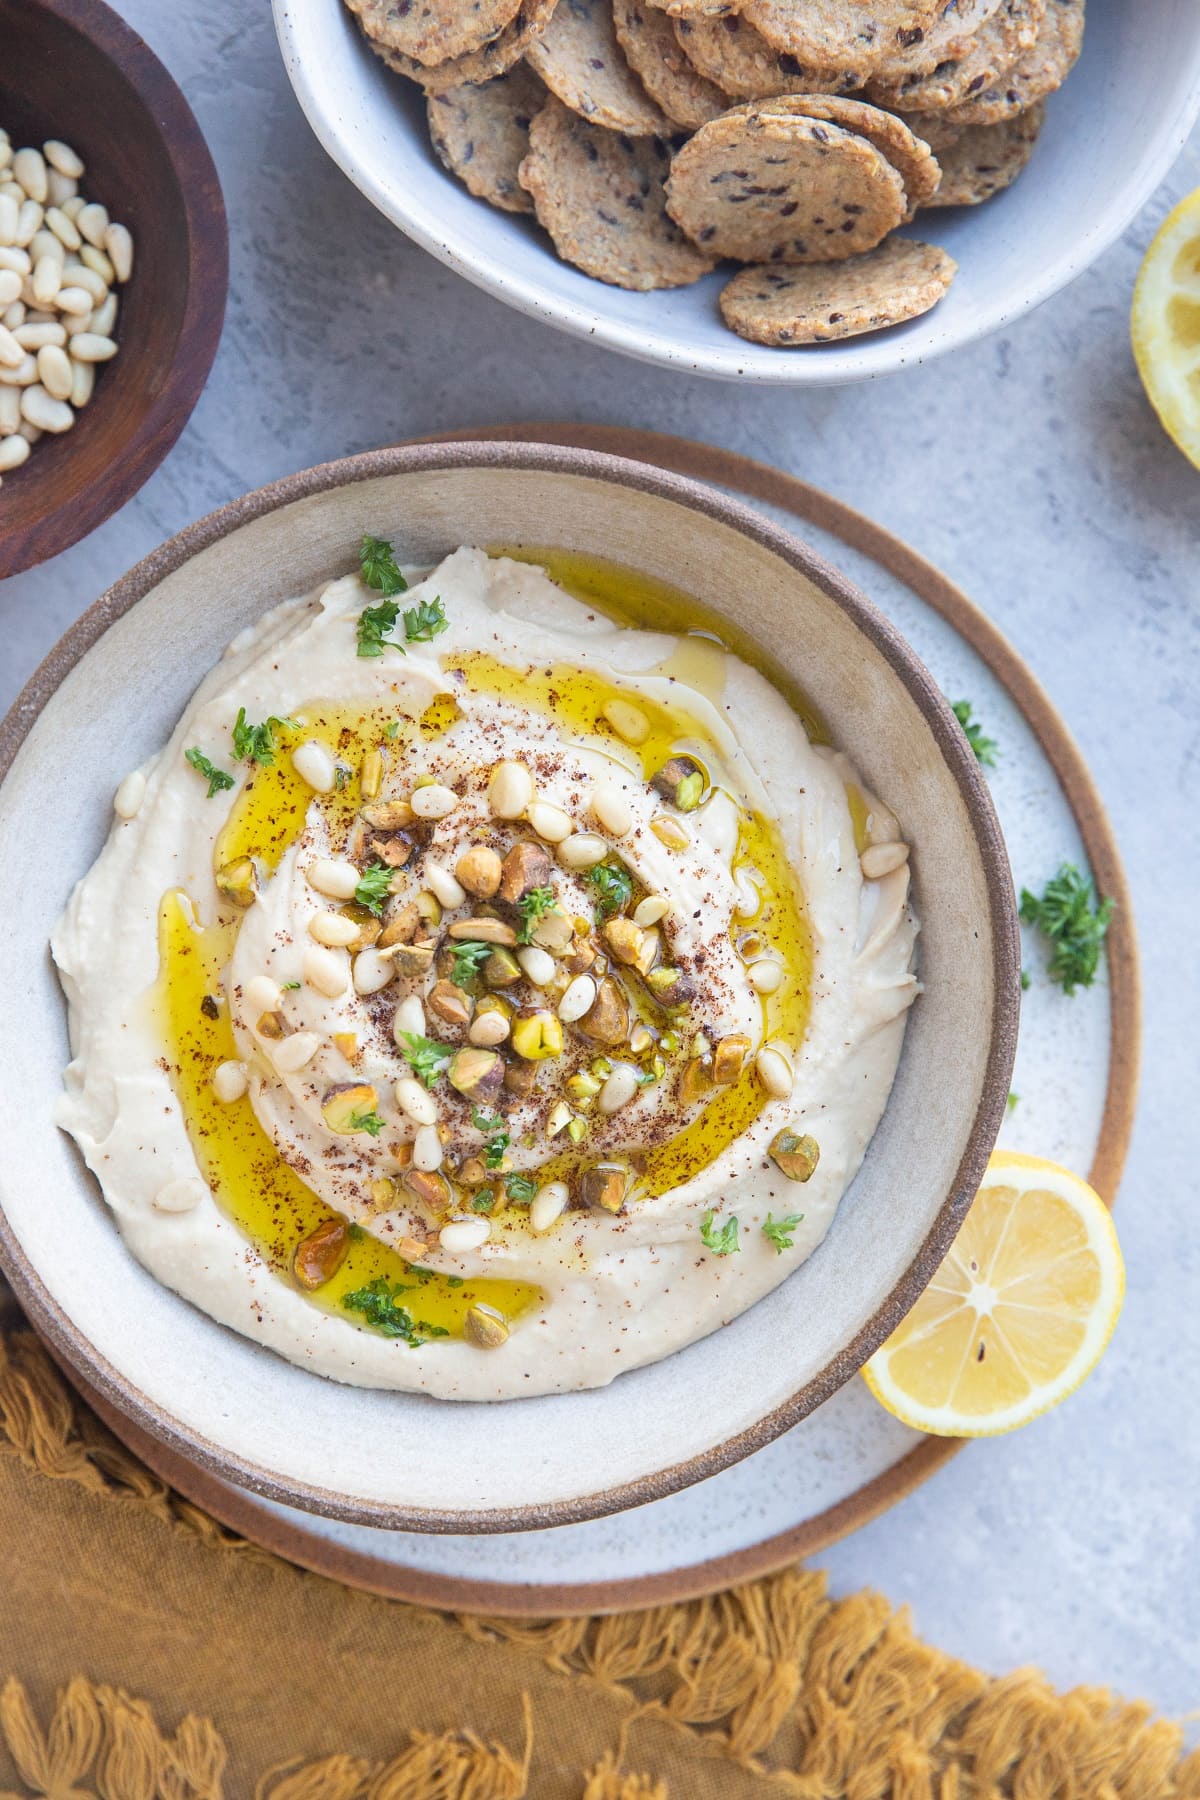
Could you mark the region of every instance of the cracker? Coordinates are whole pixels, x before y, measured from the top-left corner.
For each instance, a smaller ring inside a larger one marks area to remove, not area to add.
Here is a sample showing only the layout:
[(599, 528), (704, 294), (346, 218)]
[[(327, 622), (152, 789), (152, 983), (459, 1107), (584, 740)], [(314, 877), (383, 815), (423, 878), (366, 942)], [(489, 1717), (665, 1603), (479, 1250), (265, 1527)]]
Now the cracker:
[(875, 104), (895, 110), (935, 111), (959, 105), (998, 82), (1015, 63), (1022, 52), (1033, 46), (1048, 0), (1003, 0), (999, 8), (970, 39), (963, 55), (942, 60), (931, 72), (892, 79), (876, 79), (868, 84), (867, 95)]
[(649, 4), (673, 18), (717, 18), (737, 13), (742, 0), (648, 0)]
[(751, 99), (807, 91), (828, 93), (857, 85), (857, 73), (849, 72), (841, 78), (822, 72), (806, 71), (794, 57), (777, 52), (741, 15), (723, 19), (677, 18), (674, 29), (679, 45), (695, 70), (733, 99)]
[(918, 113), (906, 112), (899, 115), (912, 132), (926, 143), (940, 160), (943, 151), (959, 141), (965, 127), (946, 122), (944, 113)]
[(479, 50), (496, 39), (515, 16), (521, 0), (345, 0), (350, 10), (357, 15), (363, 32), (375, 42), (429, 67)]
[(1049, 0), (1034, 45), (1019, 57), (998, 83), (960, 105), (946, 111), (945, 117), (951, 124), (972, 125), (998, 124), (1031, 108), (1063, 83), (1081, 52), (1086, 14), (1084, 0)]
[(528, 59), (545, 84), (562, 103), (592, 123), (633, 136), (669, 136), (670, 122), (650, 98), (630, 67), (616, 37), (610, 0), (562, 0), (545, 32), (529, 50)]
[(700, 129), (676, 154), (666, 185), (668, 212), (695, 242), (714, 255), (749, 262), (822, 262), (846, 259), (874, 247), (903, 217), (906, 203), (903, 179), (874, 145), (834, 124), (769, 109), (771, 101), (758, 108), (736, 109)]
[(939, 0), (937, 15), (919, 30), (913, 30), (885, 47), (870, 77), (894, 85), (902, 81), (929, 75), (941, 64), (961, 59), (969, 52), (973, 39), (1002, 6), (1002, 0)]
[(971, 126), (962, 129), (955, 144), (942, 153), (943, 180), (938, 192), (925, 205), (937, 207), (979, 204), (1013, 183), (1027, 165), (1044, 121), (1046, 103), (1038, 102), (1024, 113), (995, 125)]
[(545, 101), (545, 88), (529, 68), (520, 63), (502, 77), (482, 85), (467, 84), (427, 99), (429, 130), (434, 149), (445, 167), (460, 178), (471, 193), (500, 209), (518, 213), (533, 213), (532, 199), (520, 185), (517, 170), (528, 151), (530, 123)]
[(784, 110), (791, 114), (829, 121), (873, 144), (899, 174), (904, 184), (907, 200), (906, 217), (911, 218), (917, 208), (928, 203), (938, 188), (941, 173), (938, 162), (925, 142), (900, 118), (862, 101), (836, 96), (791, 95), (763, 103), (761, 110), (764, 114)]
[(529, 153), (521, 165), (520, 180), (532, 196), (538, 220), (549, 233), (559, 255), (590, 275), (616, 286), (642, 291), (687, 285), (711, 270), (713, 263), (677, 227), (665, 211), (663, 182), (670, 163), (670, 147), (657, 138), (632, 138), (592, 125), (551, 97), (531, 124)]
[(558, 0), (523, 0), (513, 18), (497, 38), (479, 50), (429, 68), (414, 59), (368, 39), (376, 53), (393, 71), (419, 83), (427, 93), (444, 93), (464, 84), (483, 84), (501, 76), (518, 63), (549, 22)]
[(957, 267), (944, 251), (912, 240), (895, 237), (865, 255), (833, 266), (782, 269), (776, 265), (743, 269), (726, 287), (719, 298), (723, 321), (738, 334), (760, 344), (785, 347), (824, 342), (857, 335), (892, 325), (926, 312), (947, 292)]
[(613, 0), (613, 14), (617, 37), (629, 63), (650, 96), (671, 122), (687, 130), (694, 130), (729, 108), (728, 96), (697, 72), (679, 45), (670, 18), (643, 0)]
[(891, 55), (922, 43), (941, 16), (947, 0), (801, 0), (747, 0), (742, 14), (777, 51), (793, 55), (807, 68), (857, 71), (859, 85)]

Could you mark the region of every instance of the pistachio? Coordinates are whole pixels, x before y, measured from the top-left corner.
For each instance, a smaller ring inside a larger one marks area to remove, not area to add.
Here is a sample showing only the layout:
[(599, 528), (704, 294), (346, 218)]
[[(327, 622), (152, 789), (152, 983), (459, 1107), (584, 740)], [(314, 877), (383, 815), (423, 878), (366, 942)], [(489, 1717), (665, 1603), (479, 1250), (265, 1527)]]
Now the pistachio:
[(512, 1046), (517, 1055), (530, 1063), (560, 1056), (563, 1049), (563, 1029), (560, 1021), (553, 1012), (545, 1009), (530, 1009), (519, 1012), (512, 1028)]
[(447, 1069), (447, 1078), (456, 1091), (475, 1101), (493, 1101), (503, 1086), (504, 1061), (496, 1050), (471, 1046), (456, 1052)]
[(399, 1238), (395, 1247), (401, 1257), (411, 1264), (418, 1264), (426, 1253), (427, 1247), (423, 1240), (406, 1235)]
[(456, 941), (478, 941), (513, 949), (518, 943), (516, 930), (501, 919), (490, 917), (478, 917), (457, 921), (449, 927), (449, 936)]
[(699, 804), (706, 786), (706, 778), (703, 769), (692, 757), (676, 754), (653, 777), (650, 784), (653, 789), (681, 811), (692, 811)]
[(455, 1173), (461, 1185), (470, 1188), (482, 1187), (490, 1180), (491, 1174), (481, 1156), (471, 1156), (462, 1160)]
[(512, 951), (504, 947), (497, 947), (483, 965), (482, 974), (485, 985), (490, 989), (501, 989), (514, 985), (523, 978), (523, 972)]
[(441, 925), (442, 904), (434, 893), (426, 888), (416, 894), (414, 903), (417, 909), (418, 917), (429, 933)]
[(462, 887), (469, 893), (483, 899), (491, 899), (499, 888), (502, 876), (502, 862), (496, 851), (487, 846), (475, 845), (464, 852), (455, 865), (455, 874)]
[(593, 946), (576, 931), (561, 959), (565, 971), (571, 975), (580, 975), (592, 968), (596, 961), (597, 954)]
[[(314, 1033), (299, 1033), (287, 1040), (286, 1044), (274, 1058), (276, 1068), (301, 1067), (311, 1058), (303, 1053), (308, 1046), (302, 1040), (311, 1039), (314, 1047), (311, 1056), (319, 1046), (319, 1040)], [(350, 1031), (331, 1033), (331, 1040), (346, 1060), (353, 1063), (358, 1060), (359, 1050), (357, 1033)], [(293, 1056), (297, 1058), (295, 1064), (290, 1063)], [(299, 1042), (299, 1049), (292, 1049)]]
[(610, 976), (599, 982), (595, 1002), (576, 1024), (581, 1034), (593, 1042), (611, 1046), (622, 1043), (628, 1036), (630, 1015), (627, 999), (620, 985)]
[(265, 1039), (277, 1041), (286, 1037), (290, 1029), (282, 1012), (275, 1010), (263, 1012), (257, 1020), (255, 1028), (259, 1035)]
[(586, 1070), (580, 1070), (567, 1079), (564, 1085), (566, 1091), (575, 1105), (586, 1109), (601, 1091), (602, 1081)]
[(487, 1350), (500, 1348), (510, 1336), (509, 1328), (502, 1315), (494, 1309), (483, 1304), (476, 1304), (469, 1309), (464, 1320), (464, 1336), (479, 1348)]
[(389, 801), (370, 804), (361, 808), (362, 816), (373, 829), (389, 834), (410, 828), (414, 824), (416, 816), (408, 799), (395, 799)]
[(713, 1050), (712, 1079), (716, 1085), (723, 1086), (732, 1083), (740, 1073), (751, 1047), (750, 1039), (743, 1034), (730, 1034), (720, 1039)]
[(393, 1210), (398, 1203), (399, 1193), (397, 1184), (391, 1177), (381, 1176), (372, 1179), (368, 1185), (368, 1191), (372, 1208), (377, 1211), (381, 1212)]
[(658, 813), (650, 821), (650, 829), (666, 847), (676, 850), (684, 850), (691, 844), (691, 838), (685, 827), (670, 815)]
[(685, 1107), (691, 1107), (710, 1093), (713, 1085), (709, 1071), (700, 1058), (693, 1058), (685, 1064), (679, 1078), (677, 1092), (680, 1104)]
[(556, 1137), (571, 1123), (573, 1115), (571, 1108), (566, 1101), (559, 1101), (552, 1108), (546, 1120), (546, 1135), (550, 1138)]
[(388, 948), (386, 955), (399, 976), (413, 978), (426, 974), (432, 966), (436, 950), (436, 944), (425, 941), (412, 944), (399, 944)]
[(574, 1116), (567, 1125), (567, 1135), (573, 1144), (578, 1145), (584, 1140), (588, 1129), (587, 1120)]
[(527, 1098), (534, 1090), (538, 1077), (538, 1063), (525, 1061), (508, 1062), (504, 1076), (503, 1089), (517, 1099)]
[(375, 1087), (368, 1083), (348, 1083), (336, 1085), (326, 1090), (322, 1103), (322, 1116), (328, 1128), (336, 1134), (345, 1135), (365, 1130), (362, 1119), (377, 1115), (378, 1094)]
[(421, 928), (420, 915), (415, 901), (411, 900), (403, 903), (393, 900), (390, 906), (377, 941), (377, 948), (384, 950), (402, 943), (412, 943)]
[(652, 1048), (654, 1041), (652, 1034), (645, 1026), (639, 1023), (630, 1034), (629, 1047), (632, 1054), (639, 1057), (644, 1055)]
[(529, 891), (549, 885), (553, 867), (552, 859), (545, 847), (530, 840), (522, 840), (512, 847), (503, 860), (497, 891), (499, 900), (516, 905)]
[(467, 1027), (471, 1023), (472, 1009), (472, 1000), (464, 990), (448, 980), (438, 980), (426, 998), (426, 1007), (445, 1023), (462, 1028)]
[(645, 933), (630, 919), (619, 916), (609, 920), (602, 926), (601, 934), (616, 960), (624, 964), (637, 966), (645, 953)]
[(601, 709), (604, 718), (619, 738), (632, 745), (644, 743), (649, 734), (650, 727), (648, 717), (640, 708), (622, 699), (614, 698), (604, 703)]
[(598, 1163), (584, 1170), (581, 1178), (580, 1191), (582, 1202), (590, 1208), (598, 1208), (613, 1214), (619, 1213), (623, 1207), (627, 1183), (627, 1171), (622, 1165), (610, 1163)]
[(448, 1212), (453, 1202), (453, 1191), (447, 1177), (439, 1171), (427, 1171), (409, 1167), (402, 1178), (404, 1188), (420, 1202), (438, 1215)]
[(377, 748), (365, 752), (360, 770), (360, 789), (364, 799), (373, 800), (378, 796), (382, 784), (383, 766), (382, 752)]
[(797, 1134), (791, 1127), (786, 1127), (777, 1133), (769, 1148), (769, 1154), (772, 1160), (787, 1178), (800, 1182), (807, 1182), (818, 1167), (820, 1151), (816, 1140), (809, 1134)]
[(415, 847), (413, 840), (403, 833), (398, 833), (385, 837), (376, 837), (371, 840), (370, 850), (373, 855), (388, 866), (395, 869), (402, 868), (411, 860)]
[(344, 1258), (348, 1247), (349, 1235), (346, 1222), (339, 1218), (331, 1218), (324, 1221), (298, 1243), (294, 1251), (292, 1265), (294, 1277), (303, 1288), (312, 1291), (324, 1285), (334, 1274)]
[(669, 964), (661, 964), (645, 974), (646, 984), (653, 998), (663, 1007), (672, 1008), (685, 1004), (694, 997), (693, 983), (683, 971)]
[(254, 902), (258, 894), (257, 871), (253, 858), (243, 857), (223, 866), (215, 872), (215, 879), (218, 890), (224, 898), (240, 909), (248, 909)]
[(496, 764), (491, 771), (488, 786), (488, 801), (491, 812), (497, 818), (511, 820), (520, 818), (534, 797), (534, 784), (529, 769), (519, 761), (503, 761)]

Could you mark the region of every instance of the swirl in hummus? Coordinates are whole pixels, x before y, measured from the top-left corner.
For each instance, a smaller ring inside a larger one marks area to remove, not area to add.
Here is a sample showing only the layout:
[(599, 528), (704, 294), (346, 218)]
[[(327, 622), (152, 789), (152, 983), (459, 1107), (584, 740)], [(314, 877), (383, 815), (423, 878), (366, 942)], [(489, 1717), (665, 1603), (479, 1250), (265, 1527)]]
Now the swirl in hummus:
[(121, 785), (111, 837), (58, 923), (52, 947), (70, 1003), (72, 1054), (60, 1116), (97, 1175), (130, 1249), (156, 1277), (223, 1323), (326, 1377), (453, 1398), (495, 1399), (596, 1386), (714, 1331), (772, 1289), (819, 1245), (885, 1107), (915, 986), (907, 849), (895, 819), (760, 672), (710, 639), (631, 628), (573, 597), (536, 565), (461, 548), (389, 603), (354, 574), (277, 608), (237, 639), (197, 691), (166, 749)]

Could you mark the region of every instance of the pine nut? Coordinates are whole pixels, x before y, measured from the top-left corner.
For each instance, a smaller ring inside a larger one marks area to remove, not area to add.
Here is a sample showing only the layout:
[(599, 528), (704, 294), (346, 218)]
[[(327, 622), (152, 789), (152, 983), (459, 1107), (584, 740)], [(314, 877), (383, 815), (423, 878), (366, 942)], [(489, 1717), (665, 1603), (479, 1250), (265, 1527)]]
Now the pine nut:
[(76, 221), (86, 202), (83, 196), (76, 194), (61, 202), (61, 209), (72, 221)]
[(78, 193), (78, 181), (52, 168), (48, 170), (47, 184), (49, 204), (60, 208), (69, 200), (75, 198)]
[(458, 880), (449, 871), (439, 864), (427, 861), (424, 868), (424, 877), (427, 885), (441, 905), (447, 909), (454, 909), (464, 904), (466, 899), (466, 892)]
[(409, 799), (416, 818), (435, 821), (449, 816), (459, 805), (459, 798), (450, 788), (435, 782), (415, 789)]
[(793, 1091), (794, 1077), (790, 1059), (782, 1047), (776, 1044), (769, 1044), (762, 1047), (757, 1054), (755, 1061), (756, 1072), (763, 1086), (773, 1098), (784, 1099), (790, 1097)]
[[(51, 255), (43, 255), (35, 263), (32, 276), (32, 297), (38, 306), (47, 307), (59, 297), (62, 289), (62, 264)], [(79, 310), (69, 307), (64, 310)]]
[(878, 880), (891, 873), (908, 861), (909, 847), (906, 843), (893, 842), (869, 846), (863, 851), (860, 860), (862, 874), (865, 880)]
[(281, 1041), (272, 1051), (272, 1061), (277, 1072), (285, 1074), (296, 1073), (309, 1064), (321, 1046), (321, 1039), (315, 1032), (295, 1032)]
[(324, 896), (345, 901), (353, 898), (360, 878), (358, 869), (349, 861), (332, 859), (318, 859), (306, 867), (305, 873), (309, 885)]
[(426, 1019), (423, 1004), (418, 995), (408, 995), (397, 1004), (393, 1018), (393, 1036), (397, 1044), (403, 1048), (403, 1034), (422, 1036), (426, 1033)]
[(132, 272), (134, 253), (133, 239), (127, 228), (119, 224), (115, 223), (110, 225), (105, 232), (102, 246), (112, 263), (118, 282), (123, 284), (129, 280)]
[(557, 855), (560, 862), (566, 867), (573, 870), (583, 870), (594, 866), (603, 860), (608, 850), (606, 841), (593, 833), (574, 833), (558, 844)]
[(353, 963), (353, 983), (356, 992), (365, 996), (379, 992), (394, 978), (396, 972), (393, 962), (372, 947), (368, 947), (359, 953)]
[[(248, 1070), (244, 1063), (237, 1061), (227, 1061), (220, 1064), (213, 1072), (212, 1085), (216, 1098), (226, 1104), (232, 1104), (244, 1096), (248, 1088)], [(292, 1043), (295, 1039), (287, 1039), (284, 1043)]]
[(0, 385), (0, 439), (4, 439), (19, 431), (21, 421), (20, 408), (20, 392), (17, 388)]
[(116, 277), (112, 264), (105, 252), (88, 243), (81, 243), (78, 255), (83, 265), (98, 275), (109, 289), (113, 288)]
[(603, 705), (602, 714), (617, 736), (631, 745), (638, 745), (646, 741), (649, 734), (649, 722), (644, 712), (633, 704), (621, 699), (613, 699)]
[(783, 968), (779, 962), (770, 958), (765, 958), (751, 964), (748, 971), (750, 983), (759, 994), (769, 994), (778, 991), (783, 982)]
[(19, 368), (25, 359), (25, 351), (19, 341), (7, 328), (0, 326), (0, 364), (7, 368)]
[(296, 748), (292, 755), (292, 766), (303, 781), (316, 792), (329, 793), (335, 788), (336, 768), (333, 756), (325, 746), (313, 740), (308, 740)]
[(96, 308), (88, 322), (89, 331), (98, 336), (111, 338), (115, 329), (118, 312), (118, 300), (115, 294), (110, 293), (106, 299)]
[(83, 241), (73, 221), (56, 205), (51, 205), (47, 210), (45, 216), (45, 225), (66, 249), (76, 253), (81, 249)]
[[(144, 799), (147, 785), (145, 775), (139, 770), (133, 770), (120, 783), (114, 796), (114, 810), (120, 818), (128, 820), (134, 818), (139, 811)], [(3, 446), (0, 446), (0, 458), (2, 459)], [(0, 468), (4, 463), (0, 460)]]
[(305, 948), (302, 958), (302, 977), (306, 983), (328, 998), (337, 998), (345, 992), (350, 982), (350, 970), (349, 959), (345, 952), (314, 944)]
[(109, 224), (109, 217), (106, 209), (98, 203), (89, 203), (82, 208), (76, 216), (75, 222), (83, 238), (96, 247), (108, 251), (104, 240)]
[(37, 323), (24, 323), (15, 330), (13, 334), (17, 341), (24, 349), (36, 353), (45, 346), (64, 346), (67, 341), (67, 335), (62, 325), (56, 322), (39, 322)]
[(435, 1126), (438, 1118), (438, 1106), (434, 1098), (415, 1077), (405, 1076), (396, 1080), (394, 1091), (397, 1105), (415, 1124), (422, 1126)]
[(607, 1115), (614, 1114), (630, 1102), (638, 1091), (637, 1073), (631, 1064), (619, 1063), (614, 1067), (601, 1088), (596, 1103), (599, 1111)]
[(108, 298), (109, 290), (108, 284), (79, 260), (73, 257), (64, 262), (63, 275), (64, 286), (80, 287), (91, 297), (93, 307), (98, 307)]
[(628, 835), (633, 826), (633, 814), (629, 801), (621, 790), (612, 782), (601, 781), (597, 783), (592, 793), (590, 809), (601, 829), (618, 838)]
[(12, 245), (15, 241), (18, 227), (19, 205), (10, 195), (0, 193), (0, 245), (7, 247)]
[[(53, 298), (59, 310), (74, 317), (90, 319), (94, 306), (93, 298), (85, 289), (76, 285), (59, 287)], [(44, 258), (34, 268), (35, 298), (37, 294), (37, 269), (43, 266), (49, 259)]]
[(434, 1172), (441, 1167), (444, 1155), (442, 1142), (436, 1125), (429, 1124), (420, 1126), (415, 1135), (413, 1142), (413, 1166), (418, 1170), (425, 1172)]
[(640, 927), (645, 928), (659, 923), (671, 911), (671, 902), (662, 896), (650, 895), (641, 901), (633, 913), (633, 922)]
[(167, 1213), (183, 1213), (193, 1210), (209, 1196), (210, 1191), (205, 1183), (198, 1177), (185, 1177), (166, 1183), (154, 1195), (153, 1204), (156, 1210)]
[(564, 842), (574, 832), (571, 818), (560, 808), (548, 802), (535, 800), (526, 808), (526, 816), (530, 825), (536, 834), (548, 842), (556, 844)]
[(39, 441), (43, 434), (39, 428), (23, 420), (20, 429), (20, 435), (32, 446)]
[(6, 269), (17, 273), (24, 277), (31, 273), (32, 264), (27, 251), (14, 245), (10, 246), (0, 245), (0, 269)]
[(552, 1181), (540, 1187), (530, 1206), (529, 1217), (531, 1228), (537, 1233), (545, 1233), (553, 1226), (565, 1210), (569, 1200), (569, 1190), (566, 1182)]
[(479, 1012), (468, 1027), (468, 1040), (474, 1046), (491, 1048), (497, 1046), (509, 1037), (511, 1029), (510, 1021), (506, 1013), (497, 1008)]
[(74, 413), (68, 404), (50, 396), (39, 383), (25, 387), (21, 402), (22, 416), (38, 429), (58, 434), (68, 430), (74, 425)]
[(40, 383), (54, 400), (64, 401), (69, 399), (73, 383), (72, 361), (61, 347), (51, 344), (42, 347), (37, 353), (37, 366)]
[(44, 158), (48, 165), (63, 175), (75, 179), (81, 178), (85, 170), (85, 166), (78, 154), (67, 144), (61, 140), (52, 139), (45, 142), (42, 147)]
[(360, 939), (361, 927), (356, 920), (344, 914), (321, 910), (309, 920), (308, 931), (316, 943), (332, 947), (347, 947)]
[(30, 353), (22, 353), (22, 361), (15, 367), (9, 367), (0, 362), (0, 384), (21, 388), (26, 388), (36, 383), (36, 359)]
[(0, 271), (0, 305), (7, 309), (11, 305), (19, 302), (23, 282), (22, 278), (14, 271), (5, 269)]
[(595, 1001), (597, 990), (596, 981), (590, 975), (582, 974), (572, 980), (559, 1001), (558, 1016), (564, 1023), (571, 1023), (583, 1017), (591, 1008)]
[(282, 1001), (282, 990), (274, 980), (264, 975), (259, 975), (252, 978), (246, 985), (244, 992), (245, 1001), (252, 1013), (259, 1014), (278, 1010)]
[(557, 967), (553, 957), (539, 946), (531, 945), (517, 950), (517, 959), (527, 977), (535, 986), (544, 987), (550, 984), (554, 979)]
[(30, 200), (43, 204), (47, 197), (47, 171), (45, 159), (40, 151), (32, 147), (24, 147), (15, 152), (12, 162), (12, 174)]
[(497, 818), (512, 820), (522, 817), (534, 798), (534, 785), (532, 775), (523, 763), (515, 761), (502, 761), (494, 766), (489, 779), (488, 801), (491, 812)]
[[(21, 466), (27, 459), (30, 453), (30, 443), (18, 433), (7, 436), (0, 443), (0, 472), (10, 472)], [(8, 390), (0, 390), (1, 397)]]
[(659, 813), (650, 820), (650, 829), (654, 834), (666, 847), (677, 850), (687, 849), (691, 842), (691, 837), (685, 827), (670, 815)]
[(14, 333), (26, 323), (27, 315), (27, 309), (23, 301), (17, 300), (8, 304), (0, 313), (0, 323)]
[(71, 393), (69, 397), (71, 406), (76, 409), (86, 406), (92, 397), (95, 377), (94, 373), (95, 365), (72, 360), (73, 379)]
[(27, 199), (19, 205), (18, 224), (15, 240), (16, 246), (23, 249), (27, 247), (41, 227), (44, 215), (42, 206), (31, 199)]
[(490, 1222), (485, 1218), (456, 1218), (442, 1227), (439, 1236), (440, 1248), (451, 1254), (467, 1253), (481, 1248), (491, 1236)]

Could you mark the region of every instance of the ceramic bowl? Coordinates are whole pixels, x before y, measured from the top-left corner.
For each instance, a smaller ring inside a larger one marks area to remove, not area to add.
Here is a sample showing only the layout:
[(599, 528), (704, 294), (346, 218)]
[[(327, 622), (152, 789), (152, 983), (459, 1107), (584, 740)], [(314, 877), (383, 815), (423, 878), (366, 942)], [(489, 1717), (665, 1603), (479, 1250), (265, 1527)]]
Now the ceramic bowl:
[(961, 266), (952, 290), (930, 314), (889, 330), (837, 343), (792, 350), (755, 346), (730, 333), (720, 321), (716, 300), (729, 268), (691, 287), (645, 295), (607, 286), (560, 262), (532, 220), (491, 209), (445, 171), (430, 148), (423, 97), (415, 85), (390, 73), (366, 45), (342, 0), (274, 0), (275, 21), (285, 64), (301, 105), (324, 148), (376, 207), (412, 238), (461, 274), (525, 313), (628, 355), (706, 375), (800, 385), (837, 384), (885, 373), (940, 355), (998, 330), (1075, 278), (1118, 236), (1164, 176), (1200, 111), (1200, 8), (1191, 0), (1090, 0), (1084, 53), (1065, 86), (1050, 102), (1046, 126), (1029, 169), (1013, 188), (982, 206), (924, 213), (908, 233), (946, 247)]
[(98, 380), (94, 397), (68, 433), (41, 441), (29, 461), (0, 488), (0, 578), (15, 574), (67, 548), (105, 520), (139, 489), (171, 449), (196, 404), (216, 352), (224, 314), (228, 266), (226, 221), (217, 173), (194, 116), (176, 83), (138, 35), (103, 0), (0, 0), (0, 120), (17, 144), (65, 138), (86, 162), (85, 192), (130, 228), (136, 244), (132, 280), (120, 290), (119, 356)]
[[(981, 771), (929, 674), (869, 601), (800, 541), (719, 493), (640, 464), (580, 450), (470, 443), (398, 448), (326, 465), (264, 489), (196, 524), (136, 567), (65, 636), (0, 730), (0, 982), (11, 1024), (0, 1040), (0, 1259), (30, 1314), (61, 1357), (140, 1427), (222, 1477), (292, 1505), (356, 1521), (427, 1530), (512, 1530), (592, 1517), (662, 1495), (712, 1473), (780, 1434), (844, 1383), (902, 1317), (938, 1264), (973, 1194), (1002, 1120), (1014, 1051), (1020, 968), (1011, 874)], [(609, 557), (674, 583), (749, 628), (804, 689), (871, 784), (897, 809), (914, 846), (923, 994), (910, 1016), (900, 1069), (885, 1116), (824, 1245), (773, 1294), (706, 1340), (600, 1390), (482, 1406), (352, 1388), (322, 1380), (219, 1326), (155, 1282), (126, 1252), (95, 1186), (52, 1114), (68, 1052), (64, 1003), (45, 947), (55, 917), (107, 834), (117, 779), (165, 742), (191, 691), (230, 640), (269, 606), (353, 565), (363, 529), (387, 530), (405, 560), (432, 561), (460, 542), (550, 544)]]

